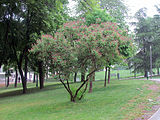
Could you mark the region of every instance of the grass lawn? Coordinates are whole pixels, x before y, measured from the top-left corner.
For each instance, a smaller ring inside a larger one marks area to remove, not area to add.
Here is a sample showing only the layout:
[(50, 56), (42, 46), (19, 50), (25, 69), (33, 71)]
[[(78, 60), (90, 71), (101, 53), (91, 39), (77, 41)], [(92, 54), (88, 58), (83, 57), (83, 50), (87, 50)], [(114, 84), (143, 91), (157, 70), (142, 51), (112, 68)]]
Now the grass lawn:
[[(70, 103), (68, 94), (62, 85), (57, 85), (52, 83), (48, 83), (46, 87), (42, 90), (36, 89), (38, 88), (33, 88), (32, 84), (29, 85), (28, 93), (24, 95), (20, 94), (21, 93), (20, 88), (15, 89), (13, 88), (5, 89), (7, 88), (0, 88), (0, 120), (132, 120), (140, 115), (141, 115), (142, 110), (147, 109), (145, 110), (150, 110), (150, 106), (155, 102), (149, 102), (148, 99), (152, 99), (155, 100), (158, 93), (148, 89), (146, 86), (151, 85), (156, 83), (151, 81), (135, 80), (113, 80), (105, 89), (103, 86), (103, 81), (94, 82), (93, 89), (93, 93), (87, 93), (83, 100), (76, 103)], [(140, 105), (144, 105), (144, 107), (139, 107)]]

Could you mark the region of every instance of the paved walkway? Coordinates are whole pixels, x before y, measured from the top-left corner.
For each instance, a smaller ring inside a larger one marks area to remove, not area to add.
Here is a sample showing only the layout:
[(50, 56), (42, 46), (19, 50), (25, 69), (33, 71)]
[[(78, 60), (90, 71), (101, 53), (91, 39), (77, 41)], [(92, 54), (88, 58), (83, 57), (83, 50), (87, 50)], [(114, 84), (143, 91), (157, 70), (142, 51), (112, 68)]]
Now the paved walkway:
[(151, 116), (148, 120), (160, 120), (160, 107), (159, 110)]
[[(157, 112), (152, 115), (148, 120), (160, 120), (160, 107)], [(160, 79), (150, 79), (148, 80), (156, 81), (160, 82)]]

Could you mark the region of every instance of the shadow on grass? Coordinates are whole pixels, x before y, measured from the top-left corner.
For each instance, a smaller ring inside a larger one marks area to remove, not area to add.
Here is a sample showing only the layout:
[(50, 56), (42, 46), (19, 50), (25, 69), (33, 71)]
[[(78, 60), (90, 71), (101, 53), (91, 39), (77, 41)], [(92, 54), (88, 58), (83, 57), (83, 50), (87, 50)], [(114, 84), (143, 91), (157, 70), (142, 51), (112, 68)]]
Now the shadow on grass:
[(32, 94), (40, 92), (44, 92), (45, 91), (58, 89), (63, 88), (62, 84), (55, 84), (53, 85), (47, 85), (43, 87), (45, 88), (42, 89), (34, 87), (35, 88), (28, 88), (26, 94), (24, 94), (22, 93), (22, 89), (10, 91), (2, 93), (0, 93), (0, 100), (2, 98), (14, 96), (18, 96), (23, 95)]

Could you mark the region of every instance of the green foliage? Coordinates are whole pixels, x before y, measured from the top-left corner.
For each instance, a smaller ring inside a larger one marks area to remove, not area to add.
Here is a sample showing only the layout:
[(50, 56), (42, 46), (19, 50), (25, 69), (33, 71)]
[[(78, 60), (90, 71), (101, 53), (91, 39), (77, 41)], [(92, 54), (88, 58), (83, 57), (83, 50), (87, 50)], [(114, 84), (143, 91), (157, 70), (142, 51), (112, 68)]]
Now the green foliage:
[(106, 13), (106, 10), (97, 9), (93, 9), (92, 11), (87, 14), (86, 14), (85, 18), (86, 22), (87, 27), (88, 26), (92, 24), (99, 24), (105, 22), (116, 22), (116, 20), (110, 16), (110, 15)]
[(99, 9), (100, 8), (99, 1), (100, 0), (73, 0), (77, 2), (76, 10), (77, 14), (80, 14), (78, 15), (82, 16), (90, 12), (95, 9)]
[[(105, 59), (108, 59), (108, 61), (115, 61), (121, 59), (130, 55), (130, 51), (132, 50), (131, 40), (127, 34), (126, 32), (118, 27), (117, 24), (109, 22), (97, 24), (91, 24), (90, 26), (86, 26), (84, 20), (79, 20), (81, 21), (75, 21), (66, 23), (62, 29), (59, 29), (54, 38), (52, 36), (48, 35), (43, 35), (41, 39), (36, 42), (38, 43), (34, 45), (32, 50), (30, 51), (37, 52), (38, 52), (40, 56), (40, 59), (47, 59), (51, 65), (54, 64), (55, 68), (55, 69), (71, 73), (75, 71), (74, 69), (77, 69), (82, 63), (87, 65), (90, 60), (90, 65), (91, 64), (94, 64), (99, 63)], [(94, 58), (95, 63), (91, 62)], [(83, 63), (83, 61), (88, 61), (88, 62)]]
[(106, 10), (107, 13), (115, 19), (117, 23), (119, 23), (121, 27), (125, 28), (126, 27), (125, 18), (129, 17), (127, 15), (128, 9), (126, 5), (125, 5), (123, 0), (100, 0), (100, 2), (99, 2), (101, 6), (101, 8)]

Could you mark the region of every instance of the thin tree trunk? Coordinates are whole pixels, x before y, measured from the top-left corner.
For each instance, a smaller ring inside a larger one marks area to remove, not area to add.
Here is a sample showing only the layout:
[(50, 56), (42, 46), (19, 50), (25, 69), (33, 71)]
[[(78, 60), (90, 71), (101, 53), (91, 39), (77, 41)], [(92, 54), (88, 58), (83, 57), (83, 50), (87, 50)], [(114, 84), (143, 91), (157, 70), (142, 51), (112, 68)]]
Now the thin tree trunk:
[(85, 79), (85, 70), (82, 70), (81, 73), (81, 81), (82, 83)]
[(17, 68), (16, 71), (15, 82), (14, 86), (16, 89), (17, 85), (18, 75)]
[(27, 83), (27, 79), (28, 67), (28, 59), (26, 54), (25, 56), (25, 66), (24, 70), (25, 74), (25, 80)]
[(27, 88), (26, 84), (26, 80), (24, 76), (23, 75), (22, 69), (20, 68), (19, 67), (19, 72), (21, 77), (23, 90), (23, 93), (26, 93)]
[(105, 78), (104, 87), (106, 87), (107, 75), (107, 67), (105, 67)]
[(36, 87), (38, 87), (38, 75), (36, 75)]
[(39, 77), (40, 85), (40, 89), (44, 88), (44, 79), (43, 66), (43, 62), (41, 62), (43, 61), (39, 62)]
[(9, 85), (9, 69), (8, 71), (7, 82), (6, 87), (10, 86)]
[(159, 71), (159, 67), (157, 67), (157, 75), (159, 75), (160, 74)]
[(93, 73), (92, 76), (92, 81), (95, 81), (95, 73)]
[(34, 71), (33, 82), (34, 84), (35, 82), (35, 77), (36, 79), (35, 73)]
[(89, 92), (90, 93), (92, 93), (92, 80), (90, 80)]
[(22, 68), (21, 67), (22, 63), (22, 58), (20, 58), (21, 60), (20, 59), (21, 62), (18, 62), (17, 60), (17, 62), (19, 73), (21, 77), (22, 85), (23, 89), (23, 93), (26, 93), (27, 88), (26, 84), (26, 80), (23, 74)]
[(74, 83), (76, 83), (77, 73), (78, 72), (75, 72), (74, 79)]
[(108, 85), (110, 82), (110, 66), (108, 69)]
[[(94, 73), (90, 75), (89, 80), (90, 84), (89, 85), (89, 93), (93, 92), (92, 91), (92, 87), (93, 79), (93, 75), (95, 72)], [(92, 71), (94, 71), (94, 67), (92, 67), (89, 71), (89, 73)]]
[(147, 76), (148, 72), (146, 71), (145, 70), (144, 77), (147, 77), (148, 75)]

